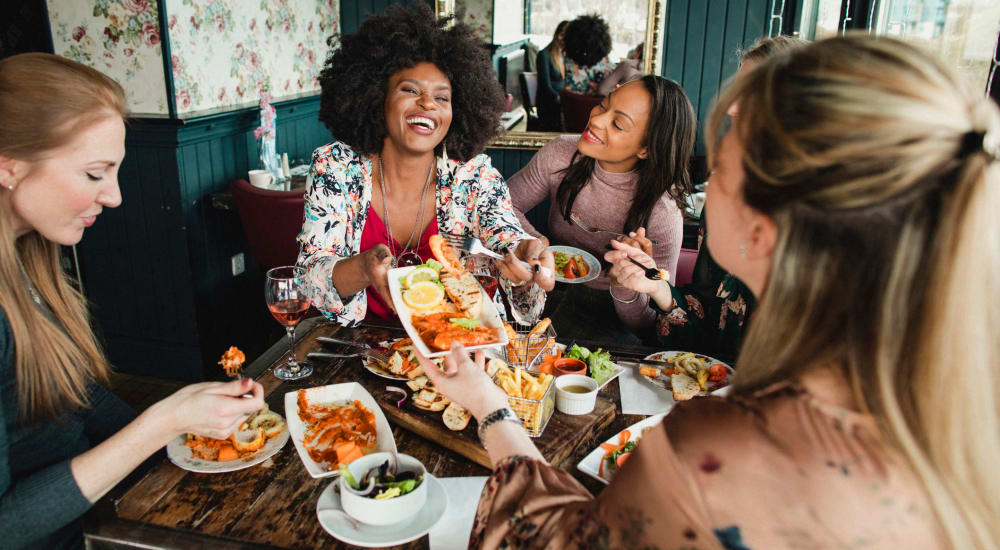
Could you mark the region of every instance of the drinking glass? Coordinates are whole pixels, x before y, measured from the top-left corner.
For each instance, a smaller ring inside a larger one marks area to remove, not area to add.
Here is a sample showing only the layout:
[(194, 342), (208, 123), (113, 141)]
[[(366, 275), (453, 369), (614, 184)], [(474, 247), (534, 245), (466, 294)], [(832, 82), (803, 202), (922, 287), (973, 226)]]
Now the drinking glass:
[(492, 260), (481, 256), (470, 255), (464, 258), (466, 270), (474, 276), (487, 293), (491, 300), (495, 297), (498, 287), (498, 281)]
[(265, 292), (266, 302), (270, 311), (276, 320), (285, 327), (290, 347), (290, 354), (286, 364), (275, 368), (274, 374), (277, 378), (285, 380), (296, 380), (309, 376), (313, 371), (312, 366), (305, 362), (298, 362), (295, 358), (295, 343), (294, 336), (295, 326), (305, 317), (310, 305), (306, 286), (304, 281), (305, 269), (297, 266), (284, 266), (271, 269), (266, 273)]

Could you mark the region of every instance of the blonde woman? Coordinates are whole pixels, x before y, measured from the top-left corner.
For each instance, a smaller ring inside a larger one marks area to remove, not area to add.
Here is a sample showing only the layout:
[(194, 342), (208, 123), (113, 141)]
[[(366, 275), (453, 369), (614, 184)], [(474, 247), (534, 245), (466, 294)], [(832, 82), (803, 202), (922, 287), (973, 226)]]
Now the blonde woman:
[[(110, 368), (92, 333), (84, 300), (60, 269), (59, 246), (76, 244), (104, 208), (115, 208), (122, 201), (116, 177), (124, 155), (125, 96), (121, 86), (97, 71), (61, 57), (45, 54), (24, 54), (0, 60), (0, 119), (5, 127), (0, 135), (0, 404), (0, 520), (3, 548), (83, 548), (80, 515), (133, 469), (175, 437), (188, 432), (215, 437), (228, 437), (248, 413), (263, 407), (262, 387), (249, 381), (198, 384), (187, 387), (148, 408), (139, 417), (105, 388)], [(238, 397), (252, 391), (252, 400)]]
[[(902, 42), (863, 36), (828, 39), (772, 58), (736, 80), (716, 104), (706, 130), (712, 174), (706, 203), (711, 251), (721, 266), (743, 280), (760, 301), (738, 361), (738, 374), (729, 398), (705, 397), (677, 404), (660, 425), (643, 434), (636, 450), (596, 500), (565, 471), (546, 465), (517, 422), (510, 422), (505, 395), (468, 359), (452, 353), (443, 372), (425, 369), (437, 387), (474, 413), (495, 468), (481, 499), (470, 545), (474, 548), (736, 548), (997, 549), (1000, 545), (1000, 405), (997, 366), (1000, 362), (1000, 319), (995, 298), (1000, 288), (1000, 114), (989, 99), (961, 92), (951, 71), (927, 54)], [(725, 113), (738, 101), (741, 116), (731, 121)], [(636, 247), (619, 253), (649, 261)]]
[(538, 113), (540, 131), (562, 131), (561, 112), (559, 104), (559, 95), (564, 86), (565, 75), (564, 54), (564, 43), (565, 31), (570, 21), (561, 21), (557, 26), (551, 42), (537, 54), (536, 59), (538, 82), (536, 94), (536, 106)]

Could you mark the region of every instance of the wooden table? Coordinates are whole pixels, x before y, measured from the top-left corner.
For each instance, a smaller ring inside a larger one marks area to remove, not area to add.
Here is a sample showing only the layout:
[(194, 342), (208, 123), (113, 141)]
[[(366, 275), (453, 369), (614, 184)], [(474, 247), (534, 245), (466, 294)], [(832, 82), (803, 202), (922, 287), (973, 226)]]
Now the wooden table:
[[(186, 472), (163, 458), (144, 473), (136, 473), (105, 496), (88, 517), (85, 535), (90, 548), (207, 548), (218, 549), (255, 548), (349, 548), (327, 534), (318, 522), (315, 509), (318, 496), (332, 480), (310, 478), (290, 441), (279, 453), (261, 465), (225, 474), (202, 474)], [(301, 381), (284, 382), (271, 375), (272, 366), (287, 359), (287, 342), (281, 339), (247, 369), (247, 373), (263, 384), (267, 403), (272, 410), (284, 412), (283, 395), (290, 390), (356, 380), (363, 376), (374, 376), (359, 367), (356, 358), (316, 364), (315, 374)], [(392, 431), (399, 451), (418, 458), (437, 477), (488, 476), (490, 470), (395, 425)], [(296, 355), (300, 358), (320, 347), (315, 337), (335, 335), (345, 339), (385, 340), (403, 335), (400, 329), (377, 327), (343, 328), (314, 317), (300, 324)], [(619, 386), (614, 380), (600, 394), (616, 405), (614, 420), (602, 431), (587, 438), (559, 467), (571, 473), (596, 495), (604, 486), (577, 471), (576, 464), (602, 441), (644, 417), (620, 414)], [(610, 346), (605, 342), (592, 345), (612, 349), (617, 357), (641, 357), (651, 352), (650, 348)], [(427, 548), (427, 536), (411, 543), (405, 548)]]

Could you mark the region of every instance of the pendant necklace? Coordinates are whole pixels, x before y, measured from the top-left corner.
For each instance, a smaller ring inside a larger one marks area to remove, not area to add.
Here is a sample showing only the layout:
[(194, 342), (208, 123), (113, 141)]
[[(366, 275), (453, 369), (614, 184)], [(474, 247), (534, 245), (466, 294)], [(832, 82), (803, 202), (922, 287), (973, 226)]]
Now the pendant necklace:
[(424, 262), (414, 250), (419, 246), (420, 235), (417, 236), (417, 242), (412, 251), (408, 246), (412, 242), (418, 228), (422, 227), (423, 211), (422, 204), (430, 183), (435, 165), (433, 161), (423, 188), (418, 205), (418, 215), (416, 223), (411, 230), (411, 234), (406, 242), (402, 243), (402, 250), (397, 251), (394, 244), (395, 240), (392, 235), (386, 196), (384, 171), (381, 154), (378, 160), (379, 165), (380, 187), (383, 204), (383, 218), (388, 237), (388, 246), (392, 257), (391, 262), (391, 267), (418, 265)]

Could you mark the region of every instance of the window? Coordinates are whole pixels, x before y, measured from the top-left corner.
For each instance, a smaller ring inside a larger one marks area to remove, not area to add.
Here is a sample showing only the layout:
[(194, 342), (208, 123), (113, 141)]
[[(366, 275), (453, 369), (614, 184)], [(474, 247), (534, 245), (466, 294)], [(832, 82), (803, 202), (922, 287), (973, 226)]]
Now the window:
[(986, 90), (1000, 28), (1000, 3), (995, 0), (882, 0), (877, 13), (876, 32), (881, 35), (892, 36), (920, 46), (939, 55), (944, 61), (958, 71), (972, 90)]

